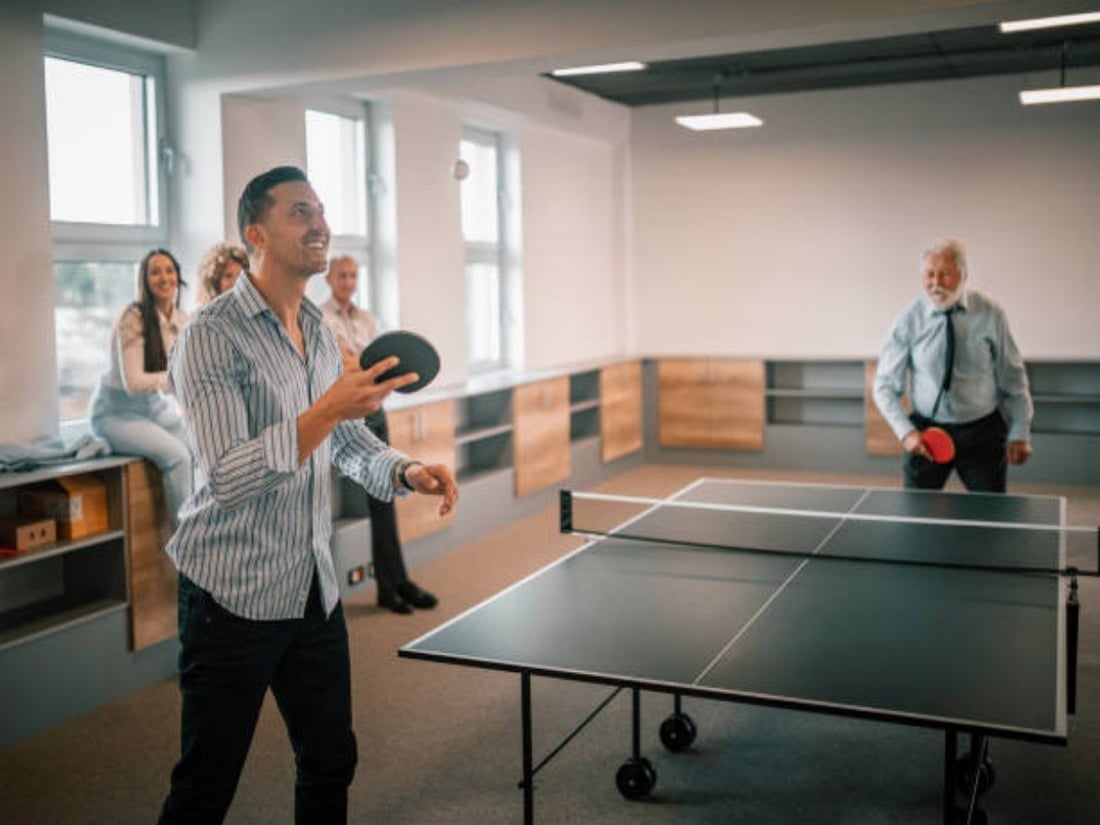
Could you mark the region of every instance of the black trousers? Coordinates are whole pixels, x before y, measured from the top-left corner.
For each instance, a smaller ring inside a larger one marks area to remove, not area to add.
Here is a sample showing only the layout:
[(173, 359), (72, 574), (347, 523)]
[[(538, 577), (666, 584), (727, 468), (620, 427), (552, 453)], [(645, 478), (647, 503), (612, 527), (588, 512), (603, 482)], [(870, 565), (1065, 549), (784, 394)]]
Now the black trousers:
[(208, 593), (182, 575), (179, 579), (180, 687), (182, 695), (181, 758), (172, 772), (170, 789), (159, 823), (222, 823), (234, 795), (267, 689), (272, 690), (288, 731), (296, 759), (295, 822), (304, 825), (347, 822), (347, 793), (357, 762), (356, 742), (351, 723), (350, 672), (347, 632), (341, 605), (325, 618), (315, 576), (303, 619), (256, 621), (240, 618), (221, 607)]
[(1007, 426), (999, 410), (975, 421), (962, 424), (938, 423), (916, 413), (911, 414), (910, 419), (916, 428), (922, 430), (930, 426), (938, 426), (945, 430), (955, 442), (956, 452), (954, 460), (944, 464), (937, 464), (914, 454), (906, 454), (903, 460), (903, 479), (905, 488), (926, 489), (942, 489), (952, 470), (956, 471), (960, 479), (968, 490), (986, 492), (1005, 492), (1007, 477)]
[[(370, 516), (372, 566), (379, 591), (391, 591), (408, 580), (408, 576), (403, 557), (398, 530), (395, 507), (393, 503), (379, 500), (368, 495), (368, 509)], [(365, 422), (371, 431), (385, 443), (389, 444), (387, 419), (383, 410), (379, 408), (377, 412), (367, 417)]]

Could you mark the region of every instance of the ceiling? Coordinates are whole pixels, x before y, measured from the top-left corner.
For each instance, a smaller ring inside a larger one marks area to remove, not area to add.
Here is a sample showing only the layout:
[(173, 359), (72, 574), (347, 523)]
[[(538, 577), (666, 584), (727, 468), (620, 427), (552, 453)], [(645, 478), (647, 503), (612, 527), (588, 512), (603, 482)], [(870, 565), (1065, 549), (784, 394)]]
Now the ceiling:
[(996, 26), (984, 26), (837, 43), (652, 62), (642, 71), (573, 76), (553, 79), (629, 107), (705, 99), (714, 97), (716, 84), (722, 98), (918, 81), (945, 80), (990, 75), (1050, 71), (1051, 86), (1058, 84), (1059, 68), (1065, 61), (1067, 85), (1073, 83), (1073, 69), (1100, 65), (1100, 24), (1002, 34)]

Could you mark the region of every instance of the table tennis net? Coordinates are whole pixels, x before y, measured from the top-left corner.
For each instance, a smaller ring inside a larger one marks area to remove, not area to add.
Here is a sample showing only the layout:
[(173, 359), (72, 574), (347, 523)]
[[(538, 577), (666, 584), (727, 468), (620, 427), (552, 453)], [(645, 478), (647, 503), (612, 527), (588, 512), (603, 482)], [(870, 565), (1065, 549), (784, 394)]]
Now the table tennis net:
[(1005, 520), (949, 518), (943, 515), (893, 515), (870, 512), (819, 510), (612, 495), (561, 490), (561, 531), (605, 539), (617, 547), (628, 543), (659, 544), (670, 548), (749, 553), (855, 562), (877, 562), (930, 567), (1047, 575), (1074, 574), (1097, 575), (1100, 564), (1100, 528)]

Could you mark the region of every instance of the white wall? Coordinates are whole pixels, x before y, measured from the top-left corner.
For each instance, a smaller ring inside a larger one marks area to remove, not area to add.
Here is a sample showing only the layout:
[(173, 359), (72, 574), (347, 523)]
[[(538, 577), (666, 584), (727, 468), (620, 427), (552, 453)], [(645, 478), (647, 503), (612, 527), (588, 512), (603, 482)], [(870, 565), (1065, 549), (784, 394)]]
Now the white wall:
[[(389, 237), (377, 240), (393, 248), (386, 258), (394, 270), (398, 324), (429, 336), (440, 350), (443, 363), (439, 384), (458, 383), (467, 379), (464, 260), (458, 183), (451, 174), (465, 122), (512, 132), (521, 160), (523, 231), (523, 303), (527, 308), (523, 349), (527, 352), (526, 367), (542, 367), (618, 353), (624, 351), (622, 239), (623, 211), (622, 185), (628, 113), (619, 107), (596, 106), (591, 114), (577, 116), (577, 130), (596, 131), (590, 122), (594, 117), (611, 137), (604, 141), (541, 125), (535, 116), (523, 118), (484, 104), (399, 90), (378, 93), (396, 149), (390, 168), (381, 169), (388, 197), (395, 197), (396, 221)], [(311, 102), (303, 98), (253, 98), (231, 94), (223, 98), (224, 221), (227, 237), (235, 237), (235, 199), (249, 178), (271, 166), (288, 163), (305, 165), (303, 112)], [(552, 87), (543, 80), (529, 79), (528, 100)]]
[(34, 8), (0, 5), (0, 100), (3, 106), (3, 125), (0, 129), (0, 165), (3, 169), (5, 197), (0, 198), (0, 244), (5, 250), (0, 259), (0, 348), (4, 360), (0, 375), (0, 443), (28, 440), (56, 432), (57, 398), (53, 319), (53, 274), (49, 221), (48, 184), (45, 133), (44, 71), (42, 56), (42, 19)]
[(1095, 357), (1100, 350), (1100, 327), (1094, 317), (1100, 294), (1100, 107), (1089, 104), (1023, 108), (1017, 103), (1016, 90), (1052, 83), (1045, 76), (993, 78), (762, 97), (723, 102), (722, 110), (747, 109), (766, 120), (763, 129), (694, 134), (672, 123), (674, 114), (705, 111), (707, 104), (652, 107), (634, 111), (633, 136), (635, 335), (640, 352), (789, 356), (860, 357), (877, 354), (892, 318), (918, 292), (917, 259), (929, 240), (953, 234), (968, 245), (972, 286), (988, 291), (1006, 306), (1025, 357)]
[(532, 367), (544, 367), (622, 353), (626, 349), (624, 316), (625, 302), (622, 223), (624, 219), (621, 169), (626, 165), (626, 145), (605, 144), (530, 126), (523, 131), (522, 156), (527, 364)]

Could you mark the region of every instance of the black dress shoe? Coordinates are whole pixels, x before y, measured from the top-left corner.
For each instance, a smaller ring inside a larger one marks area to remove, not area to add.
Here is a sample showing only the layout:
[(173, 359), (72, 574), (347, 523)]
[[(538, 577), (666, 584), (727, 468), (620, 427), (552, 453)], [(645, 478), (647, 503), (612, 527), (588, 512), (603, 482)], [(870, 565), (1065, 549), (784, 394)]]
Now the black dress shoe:
[(413, 581), (406, 581), (397, 585), (396, 590), (400, 599), (418, 609), (429, 609), (433, 608), (438, 604), (438, 600), (433, 594), (420, 588)]
[(378, 595), (377, 603), (379, 607), (388, 609), (397, 614), (406, 615), (413, 613), (413, 607), (397, 593), (393, 591), (387, 591), (379, 590)]

